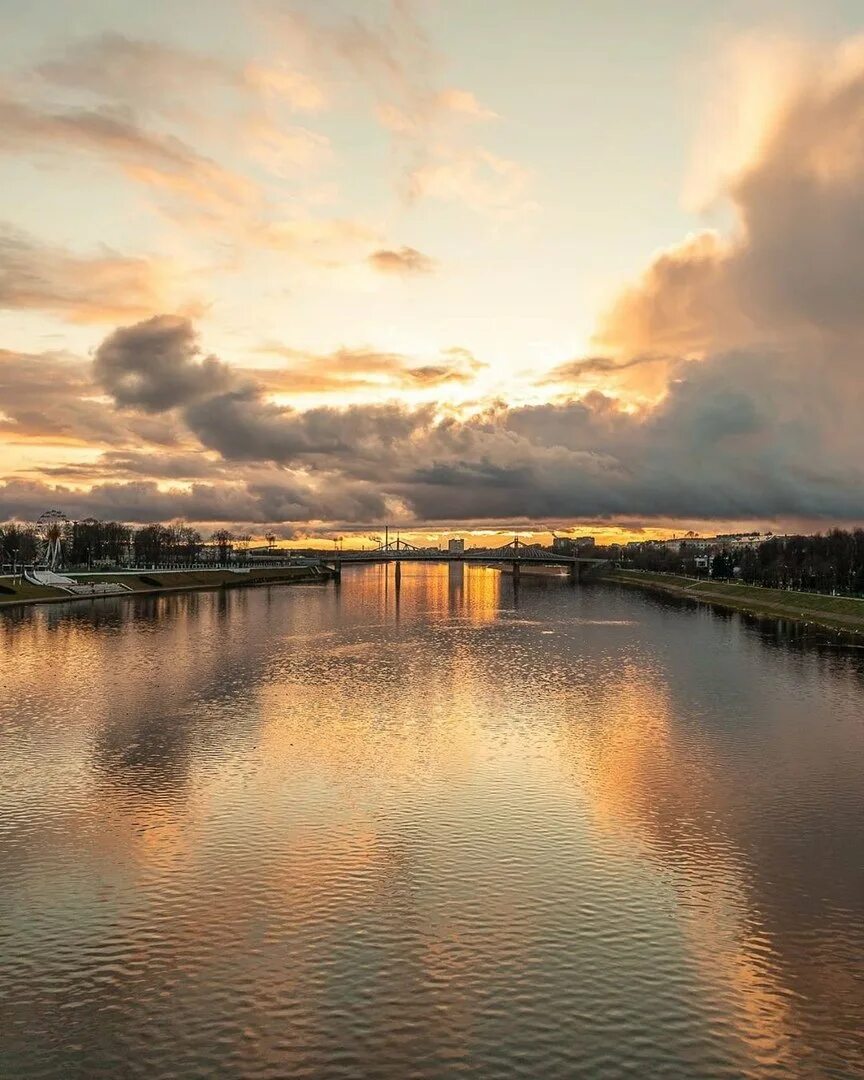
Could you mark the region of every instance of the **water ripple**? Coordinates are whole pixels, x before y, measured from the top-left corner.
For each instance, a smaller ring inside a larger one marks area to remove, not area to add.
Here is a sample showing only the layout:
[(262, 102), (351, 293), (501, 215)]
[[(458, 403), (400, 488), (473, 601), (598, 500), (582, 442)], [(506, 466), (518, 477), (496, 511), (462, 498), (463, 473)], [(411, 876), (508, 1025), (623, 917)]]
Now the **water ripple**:
[(0, 1074), (12, 1077), (517, 1077), (809, 1079), (864, 1076), (864, 817), (862, 813), (864, 657), (817, 638), (788, 640), (782, 627), (604, 588), (524, 588), (485, 568), (411, 567), (398, 591), (384, 567), (345, 571), (342, 586), (99, 601), (85, 611), (60, 605), (0, 620)]

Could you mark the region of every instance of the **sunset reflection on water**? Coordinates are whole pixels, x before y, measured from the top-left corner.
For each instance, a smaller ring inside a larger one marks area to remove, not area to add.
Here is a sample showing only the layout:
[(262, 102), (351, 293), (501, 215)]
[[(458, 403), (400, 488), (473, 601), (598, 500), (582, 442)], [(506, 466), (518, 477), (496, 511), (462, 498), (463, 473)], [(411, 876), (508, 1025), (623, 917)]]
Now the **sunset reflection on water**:
[(864, 1069), (859, 1034), (864, 1022), (860, 779), (864, 757), (860, 706), (864, 665), (860, 652), (781, 640), (777, 629), (604, 587), (575, 588), (560, 580), (512, 580), (486, 567), (405, 565), (397, 588), (392, 565), (344, 570), (342, 584), (101, 601), (9, 613), (0, 620), (0, 873), (7, 1028), (0, 1059), (4, 1075), (111, 1072), (132, 1075), (331, 1076), (410, 1075), (819, 1077)]

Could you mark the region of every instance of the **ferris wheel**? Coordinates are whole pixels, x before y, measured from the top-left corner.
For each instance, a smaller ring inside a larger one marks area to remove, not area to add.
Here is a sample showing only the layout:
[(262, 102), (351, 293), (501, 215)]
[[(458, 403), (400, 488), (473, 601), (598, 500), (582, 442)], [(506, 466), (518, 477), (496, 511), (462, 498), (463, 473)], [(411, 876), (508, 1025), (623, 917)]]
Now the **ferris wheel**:
[(50, 570), (56, 570), (62, 561), (62, 544), (65, 526), (69, 524), (69, 519), (63, 512), (55, 509), (44, 511), (37, 520), (36, 527), (42, 546), (42, 560)]

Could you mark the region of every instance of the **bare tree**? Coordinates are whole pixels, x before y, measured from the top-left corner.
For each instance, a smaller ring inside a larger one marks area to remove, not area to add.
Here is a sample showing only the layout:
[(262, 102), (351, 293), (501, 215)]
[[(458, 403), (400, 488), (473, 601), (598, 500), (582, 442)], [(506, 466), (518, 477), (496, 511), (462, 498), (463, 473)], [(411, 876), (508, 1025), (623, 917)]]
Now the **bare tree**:
[(232, 556), (233, 550), (234, 534), (227, 530), (223, 529), (214, 532), (211, 537), (211, 542), (216, 545), (218, 556), (218, 560), (223, 563), (228, 562)]
[(248, 550), (253, 540), (251, 533), (246, 532), (237, 536), (237, 546), (240, 552), (242, 560), (247, 562), (248, 558)]

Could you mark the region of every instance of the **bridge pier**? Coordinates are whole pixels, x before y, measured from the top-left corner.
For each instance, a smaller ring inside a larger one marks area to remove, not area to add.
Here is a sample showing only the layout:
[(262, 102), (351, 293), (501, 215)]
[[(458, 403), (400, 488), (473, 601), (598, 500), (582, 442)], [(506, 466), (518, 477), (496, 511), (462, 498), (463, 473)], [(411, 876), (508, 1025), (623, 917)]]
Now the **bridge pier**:
[(401, 567), (401, 563), (398, 561), (396, 561), (395, 566), (395, 583), (398, 588), (401, 584), (401, 578), (402, 574)]
[(578, 561), (574, 559), (571, 563), (568, 569), (568, 578), (570, 583), (574, 584), (578, 584), (580, 580), (580, 565)]
[(341, 560), (335, 560), (332, 569), (333, 579), (335, 583), (340, 584), (341, 582)]
[(512, 570), (513, 580), (514, 586), (518, 584), (520, 580), (520, 576), (521, 568), (519, 563), (514, 561), (512, 564)]

